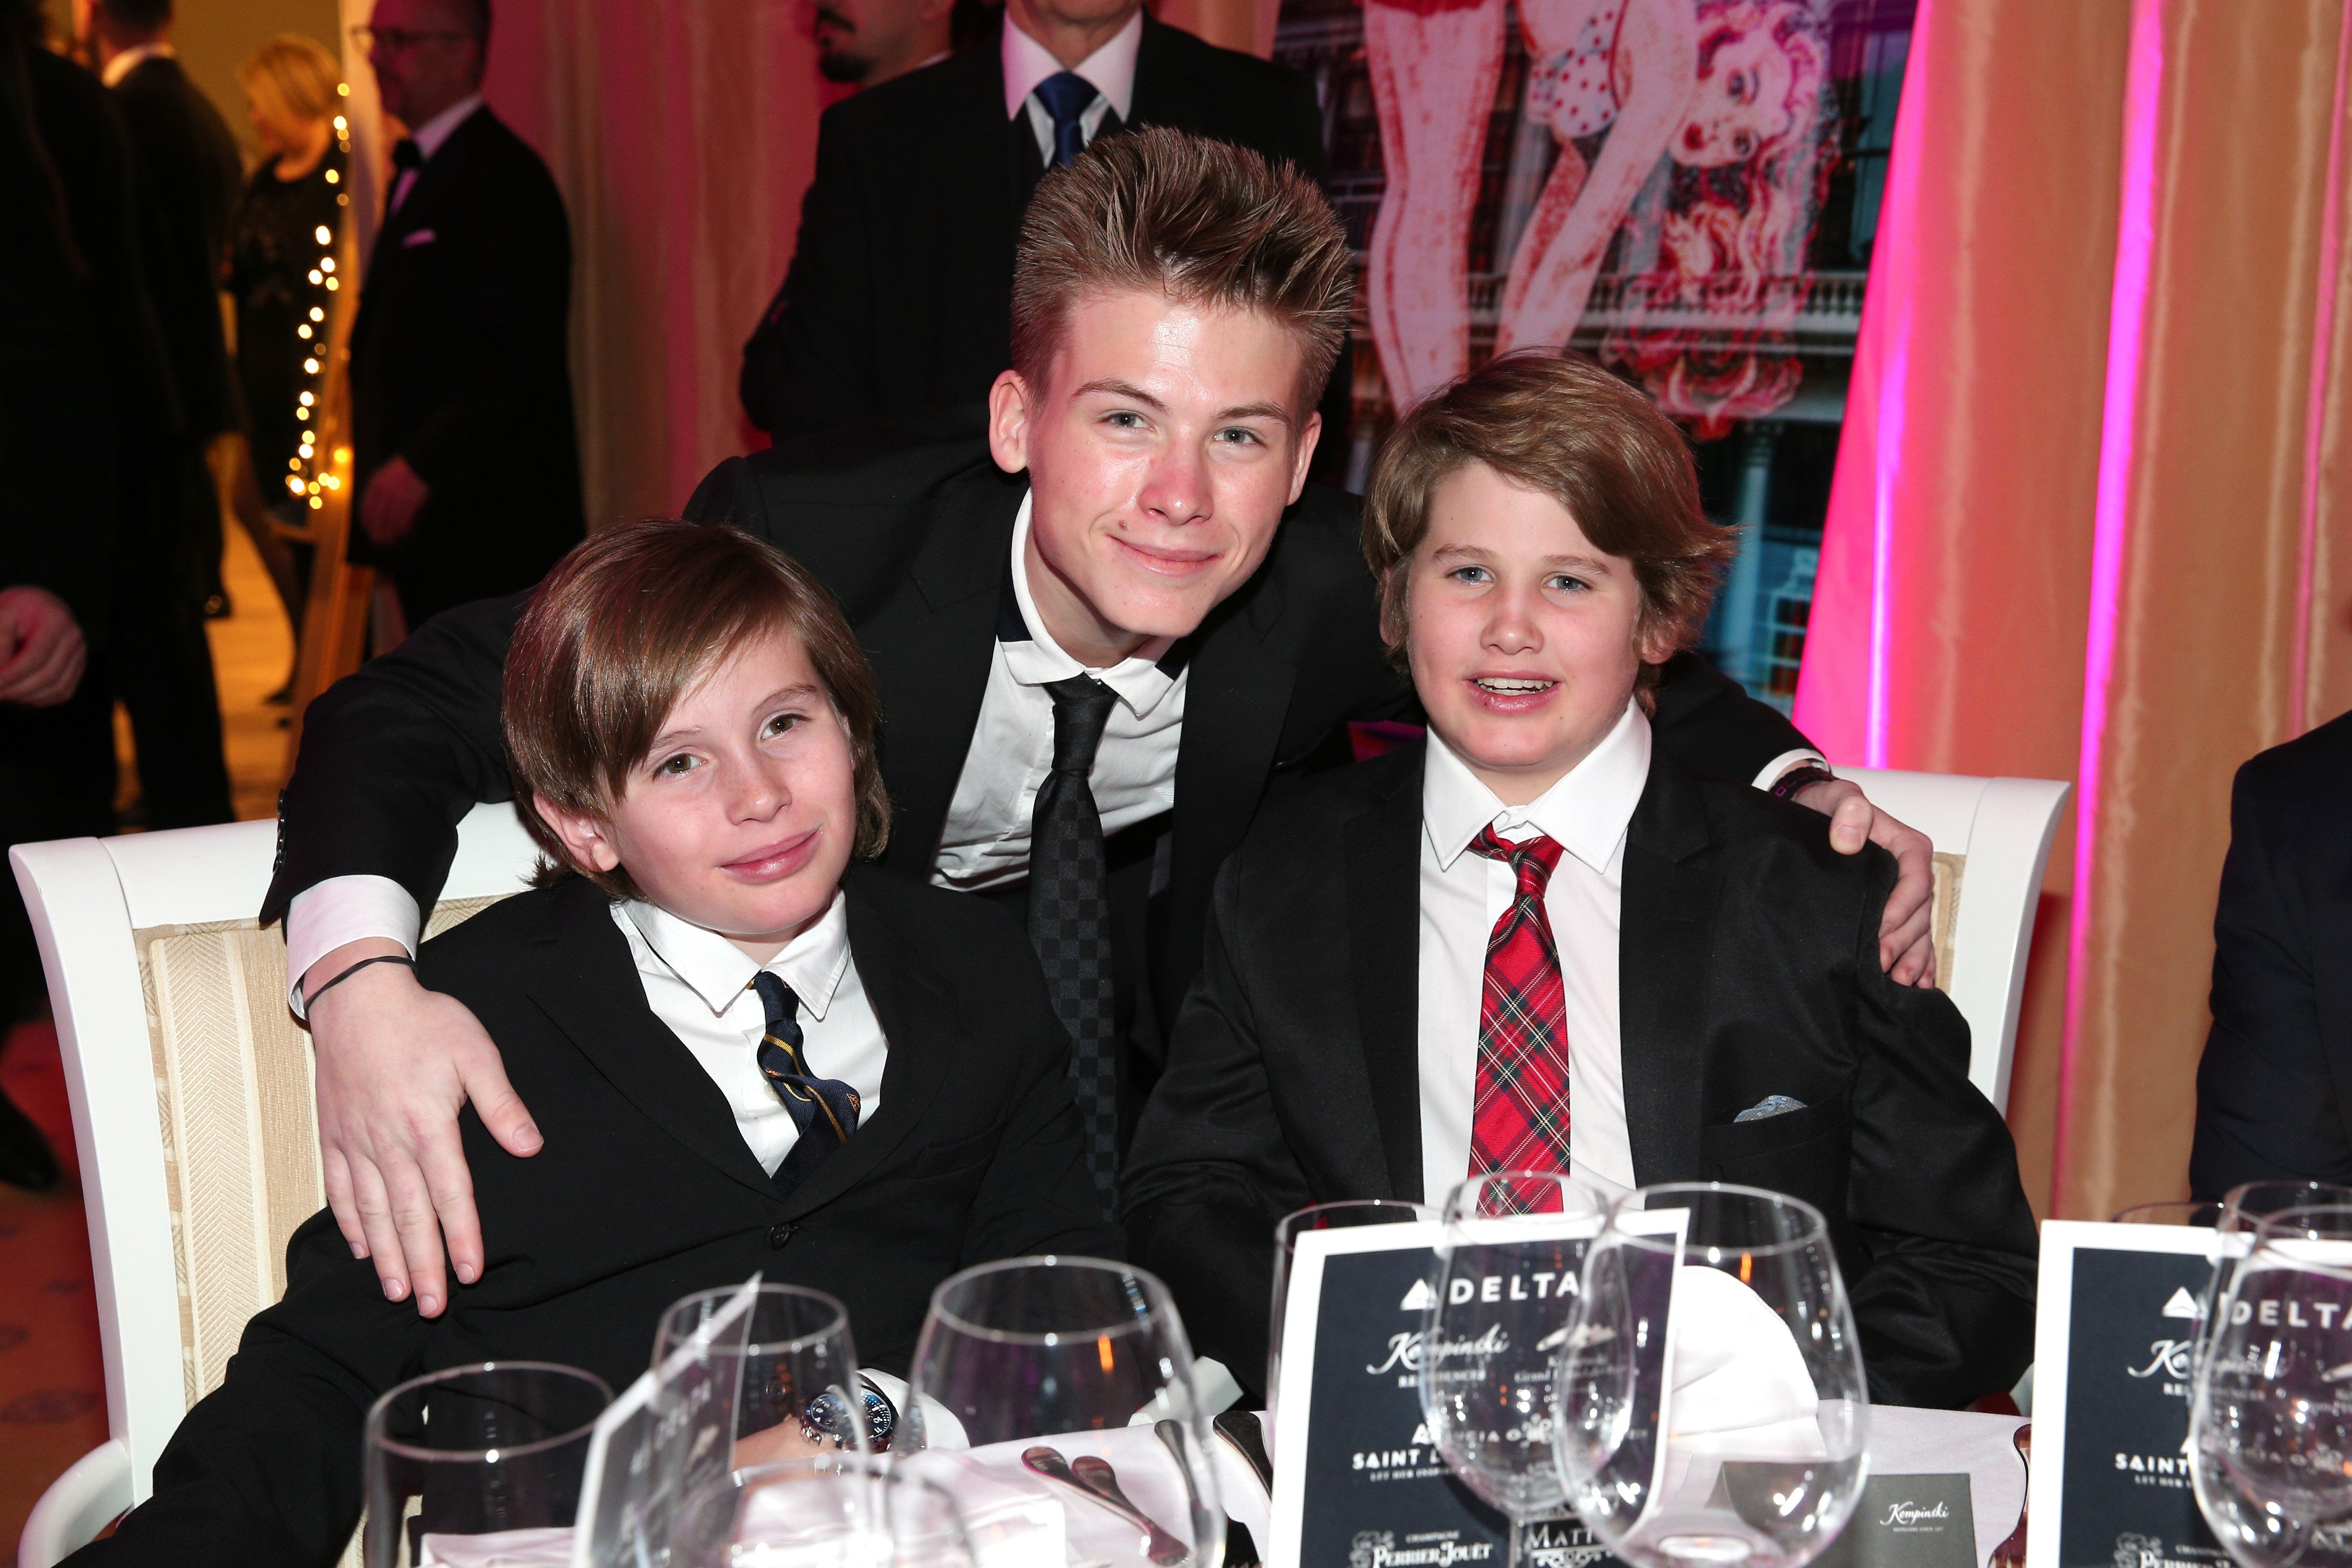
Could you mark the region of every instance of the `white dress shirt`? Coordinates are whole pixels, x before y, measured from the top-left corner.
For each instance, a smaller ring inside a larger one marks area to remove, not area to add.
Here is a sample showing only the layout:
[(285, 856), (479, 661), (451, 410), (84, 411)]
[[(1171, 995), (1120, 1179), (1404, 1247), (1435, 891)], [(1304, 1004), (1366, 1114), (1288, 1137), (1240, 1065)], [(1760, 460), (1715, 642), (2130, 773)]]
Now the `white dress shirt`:
[(1087, 143), (1092, 143), (1107, 112), (1115, 110), (1123, 124), (1130, 119), (1136, 62), (1144, 25), (1140, 7), (1121, 30), (1076, 66), (1067, 68), (1008, 18), (1002, 29), (1001, 58), (1008, 120), (1026, 109), (1045, 167), (1052, 168), (1055, 151), (1052, 116), (1034, 92), (1038, 84), (1067, 68), (1097, 88), (1099, 97), (1081, 114), (1080, 126)]
[(1039, 790), (1050, 772), (1054, 751), (1054, 706), (1045, 684), (1085, 673), (1099, 679), (1117, 696), (1088, 779), (1106, 837), (1172, 809), (1187, 681), (1184, 668), (1171, 675), (1158, 666), (1167, 645), (1158, 639), (1110, 669), (1089, 669), (1059, 647), (1036, 610), (1024, 561), (1033, 503), (1023, 499), (1012, 538), (1012, 584), (1030, 640), (997, 642), (978, 720), (949, 808), (931, 878), (939, 885), (970, 891), (1012, 885), (1028, 875), (1032, 820)]
[(1517, 880), (1510, 866), (1467, 848), (1486, 826), (1514, 843), (1547, 834), (1565, 850), (1546, 888), (1545, 907), (1562, 971), (1566, 1037), (1570, 1057), (1571, 1174), (1612, 1198), (1635, 1185), (1626, 1121), (1621, 1039), (1619, 947), (1623, 856), (1629, 824), (1647, 781), (1652, 746), (1650, 725), (1635, 701), (1622, 718), (1594, 750), (1538, 800), (1524, 806), (1506, 806), (1433, 732), (1428, 738), (1424, 773), (1418, 973), (1420, 1105), (1425, 1202), (1434, 1205), (1467, 1177), (1487, 943), (1496, 925), (1515, 900)]
[(175, 51), (169, 42), (156, 41), (135, 46), (109, 58), (100, 75), (103, 85), (110, 88), (116, 85), (131, 71), (151, 58), (175, 58)]
[[(484, 105), (479, 92), (464, 98), (413, 130), (408, 139), (415, 143), (424, 161), (429, 162), (457, 127)], [(421, 170), (399, 170), (388, 201), (387, 212), (396, 212), (405, 198)]]
[(838, 890), (824, 916), (761, 967), (725, 937), (639, 900), (614, 903), (614, 921), (626, 937), (648, 1006), (685, 1046), (726, 1097), (740, 1133), (761, 1167), (772, 1174), (798, 1139), (798, 1129), (787, 1109), (759, 1068), (757, 1052), (765, 1029), (765, 1009), (751, 983), (762, 967), (779, 976), (798, 998), (803, 1060), (811, 1074), (848, 1083), (860, 1097), (859, 1126), (867, 1125), (877, 1111), (887, 1045), (851, 955), (844, 897)]

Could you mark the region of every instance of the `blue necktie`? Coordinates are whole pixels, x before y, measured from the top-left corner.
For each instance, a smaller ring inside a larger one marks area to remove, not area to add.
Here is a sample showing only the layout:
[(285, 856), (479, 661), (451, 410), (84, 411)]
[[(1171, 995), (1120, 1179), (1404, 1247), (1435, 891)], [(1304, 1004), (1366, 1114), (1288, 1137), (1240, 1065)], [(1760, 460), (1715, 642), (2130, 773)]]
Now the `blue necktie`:
[(1052, 119), (1055, 142), (1052, 167), (1066, 167), (1085, 150), (1086, 141), (1081, 123), (1082, 117), (1100, 94), (1092, 83), (1073, 72), (1064, 71), (1045, 79), (1033, 90)]
[(757, 1055), (759, 1068), (796, 1123), (799, 1137), (772, 1178), (785, 1196), (856, 1130), (860, 1112), (860, 1096), (846, 1083), (814, 1076), (808, 1068), (803, 1053), (804, 1033), (797, 1018), (798, 997), (780, 977), (765, 970), (756, 973), (750, 987), (761, 997), (765, 1015), (763, 1036)]

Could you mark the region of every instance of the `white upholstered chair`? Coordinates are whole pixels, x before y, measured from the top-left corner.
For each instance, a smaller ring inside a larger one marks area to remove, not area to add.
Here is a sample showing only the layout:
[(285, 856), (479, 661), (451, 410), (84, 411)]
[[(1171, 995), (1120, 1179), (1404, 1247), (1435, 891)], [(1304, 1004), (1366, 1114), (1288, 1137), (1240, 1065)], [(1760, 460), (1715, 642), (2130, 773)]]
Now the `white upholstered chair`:
[(1971, 1026), (1970, 1079), (1995, 1106), (2005, 1112), (2026, 961), (2053, 835), (2073, 786), (2062, 782), (1841, 768), (1838, 774), (1857, 784), (1874, 805), (1929, 837), (1936, 859), (1935, 931), (1939, 984)]
[[(247, 1319), (283, 1293), (285, 1242), (298, 1224), (322, 1206), (309, 1044), (286, 1008), (285, 952), (279, 931), (255, 926), (274, 861), (274, 825), (252, 824), (17, 846), (9, 855), (38, 937), (66, 1072), (90, 1236), (111, 1435), (50, 1487), (29, 1517), (18, 1547), (19, 1568), (48, 1568), (150, 1492), (152, 1463), (187, 1408), (218, 1384)], [(526, 884), (536, 854), (509, 805), (478, 806), (461, 826), (458, 858), (427, 933), (438, 931)]]

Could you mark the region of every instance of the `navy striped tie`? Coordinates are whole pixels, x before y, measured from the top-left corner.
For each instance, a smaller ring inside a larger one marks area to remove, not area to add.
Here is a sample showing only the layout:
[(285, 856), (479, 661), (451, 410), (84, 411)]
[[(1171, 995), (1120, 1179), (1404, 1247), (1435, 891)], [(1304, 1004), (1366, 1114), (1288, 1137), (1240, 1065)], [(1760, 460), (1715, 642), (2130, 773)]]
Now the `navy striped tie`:
[(861, 1110), (859, 1093), (846, 1083), (815, 1076), (805, 1064), (803, 1030), (797, 1017), (798, 997), (780, 977), (763, 969), (754, 974), (751, 986), (762, 1002), (766, 1020), (757, 1057), (759, 1068), (793, 1120), (800, 1135), (772, 1178), (782, 1194), (787, 1195), (856, 1129)]

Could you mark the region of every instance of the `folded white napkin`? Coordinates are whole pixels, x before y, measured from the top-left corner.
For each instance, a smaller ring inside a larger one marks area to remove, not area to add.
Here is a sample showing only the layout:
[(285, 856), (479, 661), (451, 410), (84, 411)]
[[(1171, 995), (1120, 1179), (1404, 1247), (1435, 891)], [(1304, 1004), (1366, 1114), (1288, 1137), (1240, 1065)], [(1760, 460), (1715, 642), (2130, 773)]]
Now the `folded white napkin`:
[(1828, 1458), (1818, 1423), (1819, 1396), (1790, 1326), (1753, 1290), (1727, 1272), (1706, 1267), (1684, 1267), (1678, 1272), (1672, 1316), (1675, 1339), (1666, 1426), (1673, 1445), (1683, 1451), (1748, 1459), (1796, 1460)]
[(422, 1563), (428, 1568), (565, 1568), (571, 1561), (574, 1531), (570, 1527), (547, 1527), (467, 1535), (427, 1532), (421, 1537)]
[(974, 1549), (978, 1568), (1029, 1568), (1067, 1562), (1067, 1522), (1062, 1502), (1046, 1489), (1048, 1484), (1018, 1467), (1017, 1456), (998, 1452), (1014, 1446), (1003, 1445), (979, 1450), (951, 1451), (933, 1448), (899, 1460), (902, 1473), (928, 1479), (943, 1488), (955, 1500)]

